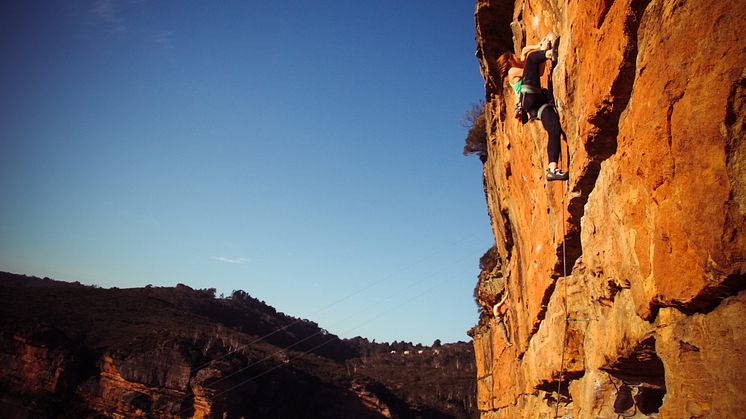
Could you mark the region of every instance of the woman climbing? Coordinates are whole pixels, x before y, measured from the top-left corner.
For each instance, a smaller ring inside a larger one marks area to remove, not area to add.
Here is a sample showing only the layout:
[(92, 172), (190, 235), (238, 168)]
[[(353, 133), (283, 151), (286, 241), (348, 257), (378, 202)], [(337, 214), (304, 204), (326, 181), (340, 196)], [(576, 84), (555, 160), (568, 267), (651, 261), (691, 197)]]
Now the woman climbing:
[[(524, 47), (519, 60), (512, 52), (505, 52), (496, 60), (502, 81), (507, 77), (510, 84), (518, 95), (521, 102), (523, 111), (532, 117), (541, 120), (542, 124), (548, 135), (548, 165), (546, 177), (548, 181), (567, 180), (568, 176), (567, 172), (563, 172), (557, 167), (560, 154), (560, 143), (561, 129), (559, 117), (554, 106), (550, 105), (546, 94), (542, 91), (540, 81), (540, 65), (549, 59), (555, 61), (556, 57), (553, 47), (554, 38), (551, 34), (538, 44)], [(525, 117), (522, 122), (526, 122)]]

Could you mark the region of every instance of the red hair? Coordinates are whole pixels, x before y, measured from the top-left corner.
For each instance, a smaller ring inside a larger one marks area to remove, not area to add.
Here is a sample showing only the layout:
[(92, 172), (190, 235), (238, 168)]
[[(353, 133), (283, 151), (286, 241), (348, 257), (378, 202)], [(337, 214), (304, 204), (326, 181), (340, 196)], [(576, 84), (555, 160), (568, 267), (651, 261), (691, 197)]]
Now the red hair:
[(511, 67), (516, 67), (521, 66), (520, 62), (512, 52), (507, 51), (501, 55), (497, 58), (496, 62), (499, 76), (502, 81), (508, 76), (508, 72)]

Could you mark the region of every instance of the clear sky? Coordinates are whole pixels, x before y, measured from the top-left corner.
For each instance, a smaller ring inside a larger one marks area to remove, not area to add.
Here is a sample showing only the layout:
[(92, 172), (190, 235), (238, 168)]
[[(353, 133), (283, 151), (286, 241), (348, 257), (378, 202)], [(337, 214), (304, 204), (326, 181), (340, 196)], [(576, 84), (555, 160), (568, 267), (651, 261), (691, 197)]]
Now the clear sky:
[(480, 255), (492, 245), (478, 158), (461, 155), (466, 131), (459, 123), (464, 111), (485, 95), (474, 51), (473, 1), (323, 1), (283, 1), (19, 0), (0, 3), (0, 270), (117, 288), (184, 283), (194, 288), (217, 288), (219, 294), (241, 289), (288, 314), (311, 319), (341, 337), (363, 336), (380, 341), (444, 342), (469, 339), (464, 332), (478, 321), (473, 295)]

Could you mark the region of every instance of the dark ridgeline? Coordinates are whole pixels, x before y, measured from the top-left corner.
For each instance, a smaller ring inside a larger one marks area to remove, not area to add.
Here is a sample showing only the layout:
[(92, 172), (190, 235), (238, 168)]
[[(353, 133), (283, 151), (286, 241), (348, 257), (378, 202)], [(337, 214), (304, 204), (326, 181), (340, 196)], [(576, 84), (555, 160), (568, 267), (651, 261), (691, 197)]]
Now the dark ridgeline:
[(310, 418), (464, 418), (477, 417), (474, 356), (471, 343), (439, 344), (430, 347), (403, 342), (376, 343), (360, 337), (343, 341), (311, 321), (288, 316), (242, 291), (236, 291), (228, 298), (215, 298), (215, 289), (195, 290), (187, 286), (108, 289), (0, 272), (0, 404), (6, 418), (40, 417), (61, 418), (126, 416), (131, 417), (193, 417)]

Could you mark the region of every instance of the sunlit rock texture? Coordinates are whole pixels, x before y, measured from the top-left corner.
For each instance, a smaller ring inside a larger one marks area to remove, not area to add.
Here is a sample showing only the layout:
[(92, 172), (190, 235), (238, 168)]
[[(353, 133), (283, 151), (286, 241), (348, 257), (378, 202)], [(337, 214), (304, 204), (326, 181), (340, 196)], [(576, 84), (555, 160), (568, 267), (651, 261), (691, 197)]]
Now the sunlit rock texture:
[[(478, 385), (478, 405), (482, 418), (527, 418), (550, 417), (607, 418), (737, 418), (746, 417), (746, 331), (746, 228), (746, 146), (744, 142), (746, 83), (746, 6), (724, 1), (604, 0), (479, 0), (476, 5), (477, 55), (485, 82), (488, 154), (484, 167), (485, 194), (496, 243), (496, 264), (479, 278), (491, 282), (477, 287), (477, 300), (484, 308), (479, 324), (473, 329)], [(546, 182), (546, 134), (537, 120), (522, 126), (512, 115), (517, 95), (499, 77), (495, 60), (501, 54), (541, 40), (549, 31), (560, 36), (558, 64), (545, 70), (545, 84), (551, 81), (564, 132), (562, 166), (570, 170), (570, 182)], [(497, 318), (489, 307), (505, 296)]]

